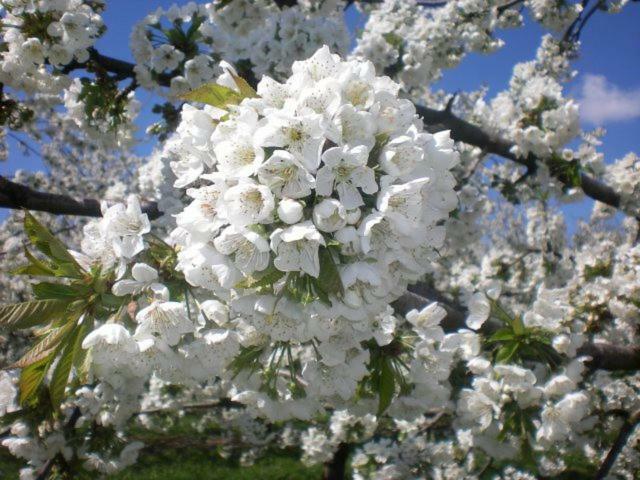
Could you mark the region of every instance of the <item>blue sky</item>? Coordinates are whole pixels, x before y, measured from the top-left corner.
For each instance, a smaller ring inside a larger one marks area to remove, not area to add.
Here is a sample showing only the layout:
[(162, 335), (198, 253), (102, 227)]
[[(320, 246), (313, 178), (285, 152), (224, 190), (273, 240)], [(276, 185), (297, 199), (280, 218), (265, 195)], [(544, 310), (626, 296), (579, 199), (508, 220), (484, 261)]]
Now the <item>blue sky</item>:
[[(580, 98), (585, 79), (598, 75), (606, 77), (604, 96), (592, 97), (590, 105), (597, 112), (601, 106), (609, 108), (602, 124), (607, 130), (601, 150), (609, 162), (631, 151), (640, 152), (640, 4), (634, 3), (629, 4), (621, 14), (611, 15), (596, 13), (583, 32), (581, 56), (573, 63), (579, 74), (567, 88), (570, 93)], [(513, 65), (533, 58), (543, 31), (537, 24), (528, 20), (524, 28), (500, 31), (496, 35), (505, 41), (505, 46), (496, 53), (489, 55), (472, 54), (467, 56), (458, 68), (445, 71), (443, 79), (435, 86), (450, 92), (474, 90), (483, 85), (489, 86), (489, 98), (507, 86)], [(133, 61), (129, 48), (129, 36), (133, 25), (156, 7), (169, 7), (174, 1), (108, 0), (104, 19), (109, 31), (97, 43), (98, 50), (106, 55)], [(25, 157), (11, 140), (9, 161), (0, 163), (0, 174), (9, 176), (19, 168), (34, 170), (43, 169), (40, 160), (34, 155)], [(139, 119), (141, 136), (145, 126), (153, 122), (157, 117), (149, 111), (157, 99), (146, 91), (140, 90), (136, 93), (144, 107)], [(587, 217), (592, 203), (586, 201), (565, 210), (570, 227), (580, 217)], [(364, 20), (353, 7), (347, 14), (348, 27), (353, 32), (362, 27)], [(146, 154), (151, 150), (153, 142), (146, 140), (137, 149), (139, 154)], [(626, 106), (634, 112), (616, 115), (616, 110)], [(583, 120), (584, 129), (592, 129), (594, 125)], [(0, 218), (7, 214), (0, 209)], [(616, 116), (627, 118), (615, 120)]]

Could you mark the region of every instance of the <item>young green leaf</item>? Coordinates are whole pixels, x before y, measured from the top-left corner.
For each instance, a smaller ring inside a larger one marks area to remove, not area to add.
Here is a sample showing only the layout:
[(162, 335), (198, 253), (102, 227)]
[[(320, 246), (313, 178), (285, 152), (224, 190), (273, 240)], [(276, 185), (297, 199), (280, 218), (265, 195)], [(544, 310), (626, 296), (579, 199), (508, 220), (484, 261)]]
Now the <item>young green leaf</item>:
[(243, 78), (235, 74), (230, 70), (226, 70), (233, 79), (240, 92), (241, 98), (258, 98), (258, 95), (254, 88)]
[(380, 369), (377, 388), (379, 397), (378, 410), (378, 416), (382, 415), (390, 405), (395, 391), (395, 377), (393, 369), (388, 358), (383, 358), (380, 364)]
[(19, 303), (0, 306), (0, 328), (5, 328), (11, 330), (30, 328), (34, 326), (47, 324), (52, 320), (60, 317), (67, 309), (68, 305), (68, 301), (56, 299), (40, 299)]
[(81, 344), (84, 338), (89, 331), (88, 323), (86, 322), (74, 328), (66, 341), (66, 345), (57, 363), (51, 378), (49, 389), (50, 397), (52, 406), (56, 409), (62, 401), (71, 370), (77, 355), (82, 351)]
[(512, 330), (508, 328), (503, 328), (496, 331), (488, 340), (487, 338), (487, 343), (493, 343), (506, 341), (513, 340), (515, 336)]
[(81, 278), (85, 272), (61, 241), (59, 240), (31, 214), (25, 210), (24, 229), (31, 243), (52, 261), (50, 268), (54, 270), (56, 276), (75, 278)]
[(318, 286), (327, 294), (334, 294), (340, 296), (344, 294), (344, 287), (342, 283), (340, 275), (338, 271), (331, 253), (326, 247), (321, 247), (319, 251), (320, 267), (320, 272), (317, 281)]
[(46, 357), (56, 350), (66, 337), (73, 329), (73, 322), (68, 322), (61, 327), (55, 328), (48, 331), (42, 340), (41, 340), (26, 353), (16, 362), (9, 367), (11, 368), (25, 368), (32, 364), (37, 362)]
[(25, 405), (31, 403), (36, 395), (45, 377), (46, 373), (58, 350), (54, 349), (51, 353), (34, 363), (22, 369), (18, 385), (19, 385), (19, 400), (21, 405)]
[(36, 284), (32, 287), (35, 296), (39, 299), (47, 299), (70, 300), (81, 296), (88, 293), (89, 289), (88, 287), (82, 288), (75, 286), (57, 283), (44, 282)]
[(237, 92), (225, 86), (214, 83), (207, 83), (179, 97), (184, 100), (203, 103), (222, 109), (227, 109), (229, 105), (236, 105), (240, 103), (243, 97)]
[(47, 276), (56, 276), (56, 270), (50, 265), (49, 265), (35, 257), (26, 247), (24, 252), (29, 264), (24, 266), (19, 267), (11, 271), (11, 274), (16, 275)]
[(505, 363), (512, 359), (512, 358), (516, 353), (519, 347), (519, 343), (514, 341), (506, 344), (497, 351), (496, 356), (496, 363)]

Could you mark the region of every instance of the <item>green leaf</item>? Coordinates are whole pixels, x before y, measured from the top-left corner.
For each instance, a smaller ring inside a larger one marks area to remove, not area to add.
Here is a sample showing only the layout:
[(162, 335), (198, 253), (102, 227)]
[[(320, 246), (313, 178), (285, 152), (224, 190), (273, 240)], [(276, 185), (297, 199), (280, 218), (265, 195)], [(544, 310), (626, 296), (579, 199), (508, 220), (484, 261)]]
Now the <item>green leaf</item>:
[(379, 157), (383, 149), (389, 140), (389, 135), (385, 133), (381, 133), (375, 136), (375, 143), (369, 154), (368, 158), (367, 165), (372, 168), (379, 165)]
[(400, 36), (395, 33), (391, 32), (382, 35), (386, 42), (395, 48), (399, 48), (403, 45), (403, 40)]
[(514, 334), (512, 330), (507, 328), (502, 328), (495, 332), (487, 341), (487, 343), (493, 343), (511, 340), (515, 338)]
[(234, 286), (235, 289), (246, 289), (270, 287), (283, 277), (286, 274), (273, 266), (269, 266), (259, 278), (256, 278), (249, 276), (244, 279)]
[(44, 282), (33, 285), (33, 291), (35, 296), (39, 299), (50, 299), (69, 300), (77, 298), (88, 292), (89, 288), (81, 289), (75, 286), (57, 283)]
[(377, 415), (379, 416), (384, 413), (391, 403), (395, 390), (395, 377), (393, 369), (388, 358), (383, 358), (381, 362), (377, 388), (379, 396), (378, 410)]
[(64, 245), (45, 227), (37, 221), (35, 217), (27, 211), (25, 211), (24, 226), (25, 231), (31, 243), (45, 255), (51, 259), (53, 263), (51, 267), (55, 272), (56, 276), (64, 276), (74, 278), (82, 278), (84, 271)]
[(216, 3), (214, 3), (214, 8), (215, 10), (219, 10), (230, 4), (230, 3), (235, 0), (220, 0)]
[(43, 381), (47, 371), (57, 352), (54, 350), (47, 356), (28, 366), (21, 371), (19, 382), (19, 400), (21, 405), (31, 404), (38, 391)]
[(26, 247), (24, 252), (29, 264), (24, 266), (19, 267), (10, 272), (15, 275), (48, 276), (56, 276), (56, 271), (49, 265), (35, 257)]
[(89, 329), (89, 323), (86, 322), (74, 328), (72, 333), (66, 341), (66, 345), (54, 370), (49, 387), (50, 398), (53, 408), (57, 409), (64, 397), (65, 390), (68, 382), (71, 369), (74, 364), (77, 354), (82, 351), (81, 344)]
[(241, 98), (258, 98), (258, 95), (255, 89), (243, 78), (235, 74), (230, 70), (226, 70), (233, 79), (240, 92)]
[(243, 98), (239, 93), (225, 86), (214, 83), (207, 83), (179, 97), (184, 100), (203, 103), (222, 109), (226, 110), (229, 105), (236, 105), (240, 103)]
[(514, 356), (517, 351), (519, 347), (518, 342), (511, 342), (506, 345), (498, 349), (496, 356), (496, 362), (501, 363), (505, 363), (509, 361)]
[(320, 267), (320, 272), (317, 281), (317, 285), (327, 294), (334, 294), (340, 296), (344, 295), (344, 289), (339, 272), (336, 266), (331, 253), (326, 247), (321, 247), (319, 251)]
[(34, 326), (46, 324), (52, 320), (60, 317), (66, 310), (68, 305), (68, 301), (52, 299), (42, 299), (25, 302), (0, 306), (0, 328), (4, 327), (10, 330), (30, 328)]
[(39, 361), (48, 356), (57, 349), (64, 340), (69, 332), (73, 330), (73, 323), (69, 322), (61, 327), (52, 329), (47, 332), (45, 337), (41, 340), (9, 368), (25, 368)]
[(513, 331), (516, 335), (522, 335), (526, 332), (526, 328), (520, 316), (516, 315), (513, 319), (512, 321), (512, 325)]
[(241, 347), (240, 351), (228, 366), (234, 374), (232, 378), (235, 378), (242, 370), (248, 369), (252, 372), (258, 369), (259, 360), (264, 351), (264, 347), (256, 345), (255, 346)]

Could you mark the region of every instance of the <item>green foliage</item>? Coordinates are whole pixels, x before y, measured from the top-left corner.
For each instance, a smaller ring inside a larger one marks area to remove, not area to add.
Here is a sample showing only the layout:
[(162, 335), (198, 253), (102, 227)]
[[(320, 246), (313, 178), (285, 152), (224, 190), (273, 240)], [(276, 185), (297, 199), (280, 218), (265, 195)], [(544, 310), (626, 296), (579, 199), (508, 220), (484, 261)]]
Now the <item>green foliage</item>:
[(344, 293), (344, 287), (342, 283), (340, 275), (332, 255), (329, 249), (324, 247), (319, 248), (320, 272), (317, 281), (317, 288), (328, 295), (334, 294), (332, 295), (342, 296)]
[(232, 105), (237, 105), (245, 98), (257, 98), (257, 93), (245, 80), (229, 71), (239, 90), (238, 92), (228, 87), (214, 83), (205, 84), (179, 97), (184, 100), (204, 103), (222, 109), (226, 110)]
[(121, 473), (111, 477), (115, 480), (191, 480), (195, 478), (206, 480), (306, 480), (312, 478), (321, 478), (322, 466), (306, 467), (297, 459), (283, 455), (273, 454), (261, 459), (254, 466), (241, 467), (230, 461), (214, 458), (210, 454), (191, 449), (177, 449), (167, 451), (163, 449), (158, 453), (151, 456), (143, 457), (139, 463)]
[(0, 126), (7, 126), (14, 130), (21, 130), (24, 126), (32, 121), (34, 117), (34, 111), (23, 105), (19, 102), (10, 98), (6, 98), (0, 97)]
[(406, 346), (398, 339), (394, 339), (390, 344), (380, 347), (374, 340), (367, 343), (370, 355), (370, 360), (368, 366), (369, 373), (360, 384), (359, 389), (361, 395), (374, 395), (378, 397), (378, 416), (382, 415), (391, 404), (396, 393), (407, 393), (411, 390), (412, 386), (407, 380), (408, 367), (402, 359), (402, 355), (405, 351)]
[(542, 328), (525, 326), (520, 316), (511, 316), (496, 300), (491, 300), (491, 317), (500, 321), (504, 325), (485, 340), (485, 345), (493, 351), (495, 361), (499, 363), (510, 363), (531, 360), (540, 361), (552, 368), (558, 367), (562, 360), (561, 355), (551, 346), (552, 334)]
[(601, 262), (597, 262), (594, 266), (585, 265), (584, 270), (584, 277), (586, 281), (590, 281), (598, 277), (610, 278), (613, 273), (613, 266), (611, 262), (607, 261), (603, 261)]
[(172, 27), (166, 28), (159, 24), (151, 25), (148, 35), (151, 40), (157, 42), (160, 38), (158, 34), (165, 36), (163, 43), (168, 43), (184, 53), (185, 57), (178, 68), (179, 71), (185, 62), (196, 56), (199, 52), (198, 42), (201, 38), (200, 27), (205, 20), (205, 17), (194, 13), (189, 22), (184, 22), (180, 17), (172, 22)]
[(248, 347), (241, 347), (239, 354), (234, 358), (229, 367), (234, 374), (234, 379), (242, 370), (247, 370), (251, 373), (255, 372), (260, 367), (260, 358), (264, 352), (264, 346), (250, 346)]
[[(269, 454), (251, 466), (240, 466), (232, 460), (226, 460), (213, 456), (212, 452), (194, 448), (156, 448), (141, 456), (137, 464), (107, 478), (115, 480), (232, 480), (304, 480), (321, 478), (323, 466), (306, 467), (295, 457), (279, 453)], [(0, 449), (0, 478), (13, 479), (18, 477), (20, 469), (23, 465), (22, 461), (14, 457), (5, 449)], [(79, 480), (92, 480), (96, 478), (95, 472), (76, 472), (73, 478)]]
[(227, 70), (227, 73), (231, 76), (239, 90), (241, 98), (258, 98), (258, 95), (255, 89), (243, 78), (237, 75), (231, 70)]
[(66, 386), (73, 366), (82, 349), (81, 344), (83, 339), (90, 331), (88, 322), (75, 327), (66, 341), (60, 357), (53, 372), (49, 387), (50, 399), (53, 406), (59, 405), (63, 401)]
[(83, 102), (85, 114), (90, 126), (103, 131), (105, 124), (110, 132), (116, 134), (120, 125), (126, 120), (126, 116), (128, 104), (128, 99), (127, 90), (120, 91), (117, 82), (112, 78), (105, 76), (99, 76), (94, 80), (86, 78), (81, 78), (82, 88), (77, 98)]
[(43, 401), (42, 387), (48, 373), (53, 369), (48, 387), (47, 406), (55, 410), (63, 400), (66, 387), (74, 366), (79, 377), (86, 375), (86, 352), (81, 348), (82, 340), (90, 332), (95, 318), (105, 319), (122, 308), (128, 298), (119, 298), (110, 294), (113, 272), (103, 272), (99, 266), (94, 266), (88, 271), (81, 267), (65, 246), (29, 212), (25, 212), (24, 227), (30, 242), (45, 258), (41, 260), (26, 249), (28, 264), (18, 269), (14, 273), (49, 278), (33, 285), (35, 299), (27, 302), (0, 306), (0, 326), (11, 330), (40, 327), (35, 333), (38, 340), (11, 368), (22, 368), (19, 382), (20, 404), (32, 408)]
[(171, 298), (175, 300), (183, 298), (184, 294), (190, 287), (184, 278), (183, 274), (175, 269), (178, 262), (177, 252), (175, 248), (156, 236), (151, 234), (146, 237), (148, 247), (144, 252), (144, 261), (157, 270), (160, 282), (166, 286), (169, 290)]
[(256, 277), (249, 275), (233, 287), (237, 289), (257, 289), (259, 293), (268, 292), (272, 292), (274, 284), (283, 277), (285, 276), (285, 272), (280, 271), (275, 266), (271, 265), (262, 272), (258, 272)]
[(25, 210), (24, 229), (32, 245), (48, 258), (48, 263), (37, 261), (33, 255), (27, 255), (30, 263), (42, 272), (49, 271), (54, 274), (51, 276), (74, 278), (78, 279), (83, 277), (86, 272), (77, 262), (68, 250), (50, 231), (37, 221), (35, 217)]
[(395, 48), (401, 48), (403, 45), (403, 40), (400, 36), (395, 33), (391, 32), (389, 32), (385, 34), (384, 33), (383, 37), (386, 41), (389, 44)]
[(552, 176), (558, 178), (563, 184), (563, 190), (566, 190), (570, 188), (579, 187), (582, 185), (581, 174), (581, 167), (579, 161), (575, 159), (568, 161), (561, 158), (561, 157), (554, 153), (546, 162), (547, 165)]
[(50, 321), (58, 318), (66, 312), (69, 303), (63, 300), (50, 299), (44, 300), (36, 300), (0, 306), (0, 328), (4, 329), (13, 330), (30, 328)]
[(389, 140), (389, 135), (385, 133), (381, 133), (376, 135), (375, 139), (376, 139), (374, 146), (371, 150), (368, 157), (367, 165), (372, 168), (378, 167), (379, 163), (379, 157), (383, 149)]
[(542, 129), (542, 116), (545, 111), (552, 110), (558, 107), (557, 102), (553, 99), (546, 97), (542, 97), (538, 105), (529, 111), (526, 115), (520, 122), (520, 128), (526, 128), (530, 126), (535, 126)]

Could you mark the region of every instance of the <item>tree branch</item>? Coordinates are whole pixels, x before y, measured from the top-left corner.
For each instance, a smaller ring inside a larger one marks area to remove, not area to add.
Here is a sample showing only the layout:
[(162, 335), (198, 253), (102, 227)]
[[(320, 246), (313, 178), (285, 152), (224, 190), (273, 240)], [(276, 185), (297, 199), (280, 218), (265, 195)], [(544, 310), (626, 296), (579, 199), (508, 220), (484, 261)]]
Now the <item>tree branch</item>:
[(347, 443), (344, 442), (339, 444), (338, 448), (330, 461), (324, 464), (323, 475), (323, 480), (345, 480), (346, 464), (352, 447)]
[(586, 363), (588, 367), (594, 370), (598, 369), (616, 371), (626, 371), (640, 370), (640, 347), (632, 345), (628, 346), (614, 344), (603, 342), (595, 342), (586, 344), (578, 350), (578, 355), (591, 357), (591, 360)]
[(608, 476), (618, 457), (627, 443), (629, 438), (637, 426), (640, 422), (640, 409), (631, 415), (628, 414), (612, 446), (605, 459), (594, 478), (596, 480), (602, 480)]
[[(37, 191), (27, 186), (16, 183), (0, 175), (0, 207), (15, 209), (25, 208), (29, 210), (46, 212), (61, 215), (74, 215), (96, 217), (102, 217), (100, 202), (94, 199), (85, 199), (77, 200), (65, 195)], [(158, 218), (163, 214), (159, 210), (156, 202), (147, 202), (142, 204), (142, 210), (152, 220)]]
[[(437, 110), (422, 106), (415, 107), (427, 127), (437, 127), (430, 129), (442, 128), (450, 130), (453, 140), (478, 147), (488, 153), (497, 155), (524, 166), (530, 171), (535, 171), (538, 161), (544, 161), (530, 154), (526, 157), (519, 157), (512, 152), (514, 144), (503, 139), (491, 136), (479, 127), (464, 120), (447, 110)], [(611, 187), (582, 172), (580, 175), (582, 191), (589, 197), (619, 210), (621, 204), (621, 196)], [(563, 179), (555, 177), (564, 184)]]

